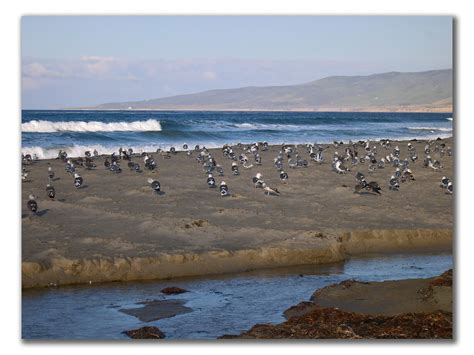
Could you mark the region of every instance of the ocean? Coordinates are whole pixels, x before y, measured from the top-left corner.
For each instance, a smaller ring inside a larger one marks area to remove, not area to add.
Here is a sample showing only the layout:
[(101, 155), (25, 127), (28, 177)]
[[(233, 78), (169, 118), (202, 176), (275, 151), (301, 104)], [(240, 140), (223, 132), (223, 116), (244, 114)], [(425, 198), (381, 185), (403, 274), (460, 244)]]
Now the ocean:
[(22, 153), (36, 154), (39, 159), (56, 158), (59, 149), (65, 150), (69, 156), (83, 156), (85, 151), (97, 149), (100, 154), (109, 154), (121, 148), (133, 148), (134, 152), (154, 151), (158, 148), (167, 149), (173, 146), (179, 151), (186, 142), (191, 149), (197, 144), (209, 148), (219, 147), (226, 143), (230, 144), (266, 141), (270, 144), (330, 143), (335, 140), (340, 141), (367, 139), (433, 139), (452, 136), (453, 125), (451, 113), (376, 113), (354, 112), (257, 112), (137, 111), (92, 111), (48, 110), (22, 110)]

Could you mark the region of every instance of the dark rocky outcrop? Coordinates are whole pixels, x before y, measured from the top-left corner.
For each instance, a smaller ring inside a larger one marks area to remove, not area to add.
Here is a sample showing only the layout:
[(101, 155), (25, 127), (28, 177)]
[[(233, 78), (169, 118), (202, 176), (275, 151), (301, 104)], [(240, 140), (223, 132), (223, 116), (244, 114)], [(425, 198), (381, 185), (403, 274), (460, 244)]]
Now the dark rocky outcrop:
[(157, 327), (151, 326), (146, 326), (141, 328), (132, 330), (124, 331), (123, 334), (125, 334), (129, 337), (133, 339), (161, 339), (165, 338), (165, 334)]

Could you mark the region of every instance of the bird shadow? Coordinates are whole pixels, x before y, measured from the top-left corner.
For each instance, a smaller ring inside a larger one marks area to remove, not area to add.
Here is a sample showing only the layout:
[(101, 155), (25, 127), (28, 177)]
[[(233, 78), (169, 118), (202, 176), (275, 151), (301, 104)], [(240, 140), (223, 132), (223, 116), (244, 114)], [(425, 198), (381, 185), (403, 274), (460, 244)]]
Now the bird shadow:
[(50, 209), (45, 209), (43, 210), (35, 212), (37, 213), (31, 214), (22, 214), (21, 217), (22, 219), (27, 218), (32, 218), (36, 216), (40, 217), (46, 214), (49, 210)]
[(35, 214), (40, 217), (46, 214), (49, 210), (50, 209), (45, 209), (43, 210), (39, 211)]
[(83, 185), (77, 189), (82, 189), (80, 190), (84, 189), (88, 188), (88, 187), (87, 183), (86, 185)]
[(363, 192), (353, 192), (356, 194), (368, 196), (379, 196), (381, 195), (371, 192), (365, 191)]
[(162, 196), (166, 195), (166, 192), (162, 191), (158, 191), (160, 192), (156, 192), (155, 191), (156, 195)]

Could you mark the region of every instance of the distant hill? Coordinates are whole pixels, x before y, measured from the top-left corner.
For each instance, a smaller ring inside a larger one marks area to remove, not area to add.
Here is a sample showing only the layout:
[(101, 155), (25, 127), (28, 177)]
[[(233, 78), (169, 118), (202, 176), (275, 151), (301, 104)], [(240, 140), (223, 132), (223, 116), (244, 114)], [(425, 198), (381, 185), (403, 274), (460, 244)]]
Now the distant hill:
[(193, 94), (183, 95), (140, 101), (102, 104), (88, 109), (102, 109), (106, 110), (119, 109), (184, 110), (250, 110), (313, 111), (437, 111), (452, 112), (452, 69), (408, 73), (392, 72), (363, 76), (333, 76), (298, 85), (257, 87), (246, 87), (233, 89), (211, 90)]

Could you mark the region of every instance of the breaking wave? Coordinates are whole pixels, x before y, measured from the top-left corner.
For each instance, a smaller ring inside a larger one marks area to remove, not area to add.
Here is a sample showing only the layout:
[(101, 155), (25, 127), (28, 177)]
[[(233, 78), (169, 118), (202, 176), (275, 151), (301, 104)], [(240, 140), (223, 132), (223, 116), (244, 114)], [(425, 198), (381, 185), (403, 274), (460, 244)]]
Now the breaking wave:
[(96, 121), (91, 121), (87, 122), (83, 121), (60, 121), (56, 122), (43, 120), (33, 120), (22, 124), (22, 132), (37, 133), (66, 132), (103, 132), (126, 131), (136, 131), (140, 132), (153, 131), (161, 131), (162, 129), (160, 121), (152, 119), (144, 121), (122, 122), (110, 122), (108, 123)]
[[(146, 145), (142, 144), (136, 145), (126, 144), (118, 146), (106, 146), (98, 144), (93, 144), (89, 145), (76, 145), (48, 148), (37, 146), (28, 146), (20, 148), (23, 155), (29, 154), (41, 160), (46, 159), (54, 159), (58, 157), (59, 150), (65, 151), (69, 157), (84, 157), (86, 151), (94, 152), (95, 149), (101, 155), (109, 155), (114, 152), (117, 154), (120, 147), (124, 149), (132, 148), (134, 152), (140, 154), (144, 152), (156, 152), (158, 148), (165, 150), (169, 150), (171, 146), (175, 147), (176, 151), (181, 151), (183, 150), (181, 145), (167, 144), (148, 144)], [(208, 148), (217, 148), (222, 147), (222, 144), (212, 142), (205, 145)], [(190, 142), (190, 146), (193, 147), (193, 146)]]
[(426, 131), (435, 132), (433, 131), (447, 132), (451, 132), (452, 130), (452, 128), (436, 127), (408, 127), (409, 130)]

